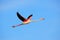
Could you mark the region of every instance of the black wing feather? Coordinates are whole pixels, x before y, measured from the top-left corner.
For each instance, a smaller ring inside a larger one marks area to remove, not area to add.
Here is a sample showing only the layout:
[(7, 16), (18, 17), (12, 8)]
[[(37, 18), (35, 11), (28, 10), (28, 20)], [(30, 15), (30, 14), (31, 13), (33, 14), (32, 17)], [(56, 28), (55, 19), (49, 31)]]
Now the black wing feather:
[(17, 12), (17, 14), (18, 18), (22, 21), (27, 20), (23, 17)]
[(29, 16), (28, 16), (27, 20), (28, 19), (33, 16), (32, 14)]

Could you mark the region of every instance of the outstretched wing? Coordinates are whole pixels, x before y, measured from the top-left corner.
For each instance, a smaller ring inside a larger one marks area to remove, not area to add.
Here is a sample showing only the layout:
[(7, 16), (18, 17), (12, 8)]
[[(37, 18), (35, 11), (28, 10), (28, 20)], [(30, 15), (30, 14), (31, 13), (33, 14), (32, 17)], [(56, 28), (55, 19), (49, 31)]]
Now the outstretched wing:
[(33, 14), (29, 15), (27, 19), (31, 18), (33, 15), (31, 15)]
[(27, 20), (23, 17), (22, 17), (17, 11), (17, 17), (22, 21)]

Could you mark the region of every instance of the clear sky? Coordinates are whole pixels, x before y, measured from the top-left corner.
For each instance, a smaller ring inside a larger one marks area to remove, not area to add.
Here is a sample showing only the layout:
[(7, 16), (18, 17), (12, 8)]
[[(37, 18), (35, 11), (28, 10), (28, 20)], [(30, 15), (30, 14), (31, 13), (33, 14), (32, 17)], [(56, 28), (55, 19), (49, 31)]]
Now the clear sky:
[[(60, 0), (0, 0), (0, 40), (60, 40)], [(38, 19), (42, 17), (46, 19), (43, 21), (33, 23), (35, 22), (33, 22), (29, 24), (21, 26), (14, 28), (10, 27), (16, 24), (19, 24), (23, 22), (21, 21), (20, 21), (16, 15), (16, 12), (18, 12), (22, 15), (27, 18), (30, 14), (33, 14), (32, 20), (35, 19), (33, 20)]]

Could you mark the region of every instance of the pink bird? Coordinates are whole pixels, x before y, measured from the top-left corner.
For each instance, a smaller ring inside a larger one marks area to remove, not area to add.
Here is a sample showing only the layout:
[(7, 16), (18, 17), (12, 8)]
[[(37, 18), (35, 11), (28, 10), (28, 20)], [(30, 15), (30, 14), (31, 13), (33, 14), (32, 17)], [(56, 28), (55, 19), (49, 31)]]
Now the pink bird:
[(14, 27), (22, 25), (27, 24), (31, 22), (32, 14), (28, 16), (28, 18), (27, 19), (22, 16), (17, 12), (17, 16), (22, 22), (22, 24), (19, 24), (11, 27)]
[[(29, 24), (31, 22), (36, 22), (37, 20), (31, 20), (31, 19), (33, 15), (32, 14), (28, 16), (28, 18), (27, 19), (22, 16), (17, 12), (17, 16), (22, 22), (22, 24), (17, 24), (19, 25), (11, 26), (14, 28), (21, 25)], [(39, 19), (42, 20), (44, 20), (44, 18)], [(38, 21), (39, 21), (40, 20), (38, 20)]]

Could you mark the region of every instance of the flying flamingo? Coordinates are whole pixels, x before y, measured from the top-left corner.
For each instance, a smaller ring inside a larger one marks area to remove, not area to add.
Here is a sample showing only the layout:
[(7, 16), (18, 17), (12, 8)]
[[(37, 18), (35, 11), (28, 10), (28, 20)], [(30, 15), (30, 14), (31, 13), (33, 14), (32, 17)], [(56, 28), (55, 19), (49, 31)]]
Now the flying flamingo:
[[(22, 16), (17, 12), (17, 16), (22, 22), (22, 24), (17, 24), (19, 25), (11, 26), (14, 28), (21, 25), (29, 24), (31, 22), (35, 22), (40, 21), (38, 20), (31, 20), (31, 19), (33, 15), (32, 14), (28, 16), (28, 18), (27, 19)], [(40, 18), (40, 20), (43, 20), (44, 20), (44, 18)]]

